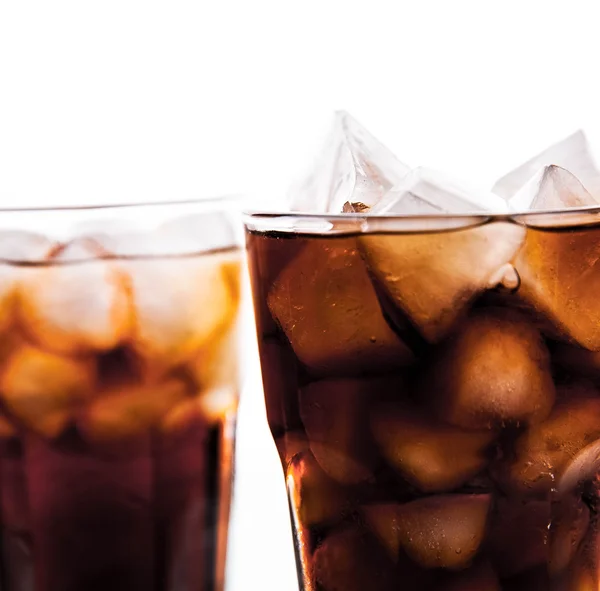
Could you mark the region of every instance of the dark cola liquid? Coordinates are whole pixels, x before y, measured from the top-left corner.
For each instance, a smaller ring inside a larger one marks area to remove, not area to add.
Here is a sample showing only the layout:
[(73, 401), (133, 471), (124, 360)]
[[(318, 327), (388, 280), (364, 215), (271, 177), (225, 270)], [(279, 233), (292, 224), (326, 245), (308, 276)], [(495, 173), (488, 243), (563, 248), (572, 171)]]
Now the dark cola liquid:
[(74, 433), (66, 434), (62, 440), (51, 444), (33, 435), (6, 441), (2, 449), (0, 462), (2, 514), (2, 590), (90, 590), (101, 589), (212, 590), (222, 583), (222, 574), (215, 569), (224, 554), (226, 522), (220, 514), (229, 501), (221, 479), (229, 477), (228, 450), (223, 449), (224, 438), (221, 427), (209, 429), (199, 422), (170, 438), (151, 438), (128, 445), (129, 449), (105, 451), (91, 448)]
[[(178, 259), (127, 261), (95, 259), (74, 265), (2, 266), (3, 276), (14, 277), (19, 290), (10, 311), (11, 330), (2, 343), (0, 357), (0, 590), (5, 591), (212, 591), (223, 590), (237, 398), (236, 359), (236, 319), (239, 302), (239, 252), (233, 251)], [(72, 305), (79, 285), (88, 299), (86, 307)], [(58, 305), (41, 305), (43, 286)], [(79, 316), (71, 324), (68, 306)], [(160, 281), (167, 282), (171, 292), (160, 290)]]
[(283, 233), (247, 234), (268, 422), (282, 459), (291, 506), (299, 578), (305, 591), (357, 591), (548, 590), (581, 591), (598, 587), (597, 486), (600, 463), (600, 353), (600, 270), (600, 228), (535, 230), (497, 222), (476, 228), (427, 234), (372, 234), (324, 237)]

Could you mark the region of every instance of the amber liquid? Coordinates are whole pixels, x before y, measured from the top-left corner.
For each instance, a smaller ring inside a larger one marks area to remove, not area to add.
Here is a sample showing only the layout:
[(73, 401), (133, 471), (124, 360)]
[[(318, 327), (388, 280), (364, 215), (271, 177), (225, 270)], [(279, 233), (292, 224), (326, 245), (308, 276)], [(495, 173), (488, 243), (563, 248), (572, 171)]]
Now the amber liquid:
[[(35, 330), (29, 330), (25, 309), (17, 299), (17, 315), (2, 351), (0, 386), (1, 414), (0, 435), (0, 588), (9, 591), (214, 591), (223, 589), (231, 488), (237, 392), (235, 371), (228, 371), (225, 385), (221, 367), (235, 367), (235, 318), (240, 295), (234, 268), (239, 266), (238, 252), (226, 252), (228, 270), (222, 293), (230, 293), (230, 310), (198, 309), (200, 315), (223, 313), (223, 321), (202, 339), (185, 334), (194, 343), (180, 353), (176, 346), (164, 351), (177, 351), (177, 358), (162, 354), (144, 357), (153, 344), (136, 345), (142, 323), (129, 279), (137, 272), (137, 261), (128, 261), (123, 284), (118, 283), (128, 318), (116, 348), (53, 351), (51, 338), (42, 344)], [(74, 277), (94, 276), (93, 265), (120, 265), (115, 259), (73, 264)], [(212, 254), (197, 256), (199, 273), (185, 281), (216, 280), (205, 270), (212, 267)], [(184, 274), (195, 268), (192, 258), (161, 260), (176, 272), (181, 263)], [(30, 275), (48, 270), (47, 281), (56, 281), (50, 264), (23, 268)], [(215, 253), (214, 265), (221, 266), (224, 253)], [(198, 293), (208, 293), (201, 284)]]
[[(589, 458), (600, 436), (600, 357), (596, 331), (597, 306), (590, 293), (600, 282), (594, 256), (600, 249), (600, 228), (574, 230), (527, 230), (527, 236), (505, 271), (483, 285), (461, 257), (463, 240), (469, 245), (471, 229), (438, 234), (402, 235), (323, 236), (251, 232), (247, 235), (267, 416), (282, 463), (290, 502), (300, 585), (304, 591), (351, 591), (552, 590), (578, 591), (597, 588), (597, 470)], [(445, 269), (427, 267), (427, 248), (447, 258)]]

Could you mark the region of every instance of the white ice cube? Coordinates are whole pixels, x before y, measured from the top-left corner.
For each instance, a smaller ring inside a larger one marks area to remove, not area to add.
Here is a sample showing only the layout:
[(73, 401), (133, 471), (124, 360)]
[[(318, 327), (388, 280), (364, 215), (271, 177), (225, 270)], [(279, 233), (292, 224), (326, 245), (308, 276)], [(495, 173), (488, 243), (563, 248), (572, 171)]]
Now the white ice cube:
[(578, 178), (569, 171), (556, 165), (549, 165), (539, 170), (509, 201), (510, 210), (522, 212), (530, 210), (553, 210), (574, 207), (581, 207), (597, 205), (597, 201), (584, 186)]
[[(600, 271), (597, 264), (598, 256), (598, 243), (596, 231), (592, 226), (582, 227), (576, 231), (566, 232), (551, 232), (544, 229), (528, 228), (524, 243), (514, 262), (521, 279), (519, 295), (547, 318), (564, 340), (577, 343), (593, 351), (600, 351), (600, 305), (597, 295), (600, 284)], [(570, 172), (555, 165), (544, 169), (513, 198), (520, 208), (529, 208), (533, 210), (548, 210), (597, 205), (596, 201), (577, 178)]]
[(340, 213), (346, 203), (361, 203), (370, 207), (376, 203), (410, 171), (409, 167), (399, 161), (389, 149), (382, 144), (345, 111), (336, 112), (334, 127), (312, 171), (289, 191), (290, 208), (295, 211)]
[(475, 298), (491, 286), (491, 281), (499, 276), (499, 269), (506, 273), (506, 267), (522, 243), (524, 230), (518, 225), (501, 222), (495, 222), (452, 232), (377, 234), (365, 234), (359, 238), (361, 250), (370, 271), (400, 309), (404, 311), (424, 337), (431, 342), (439, 342), (450, 332)]
[(95, 241), (88, 239), (77, 239), (48, 254), (47, 265), (23, 269), (19, 285), (19, 299), (21, 320), (27, 332), (41, 345), (51, 350), (68, 354), (92, 350), (107, 350), (118, 345), (128, 332), (131, 316), (128, 298), (127, 279), (112, 261), (105, 259), (101, 248)]
[(15, 317), (15, 301), (19, 283), (24, 273), (29, 269), (18, 264), (43, 260), (52, 247), (52, 241), (43, 235), (25, 231), (7, 230), (0, 230), (0, 333), (9, 329)]
[(96, 366), (93, 360), (59, 356), (26, 344), (22, 344), (13, 350), (0, 374), (0, 386), (4, 403), (10, 412), (26, 426), (35, 432), (48, 437), (57, 436), (74, 416), (77, 410), (88, 400), (96, 381)]
[(148, 363), (148, 368), (158, 372), (188, 360), (223, 331), (235, 317), (238, 304), (236, 289), (232, 281), (230, 271), (239, 265), (239, 255), (223, 253), (184, 257), (124, 261), (123, 268), (129, 277), (133, 307), (132, 343), (135, 349)]
[(470, 186), (442, 172), (423, 167), (414, 169), (396, 186), (371, 209), (371, 213), (402, 214), (434, 214), (445, 213), (460, 214), (475, 213), (484, 211), (498, 213), (504, 213), (508, 209), (505, 201), (496, 195), (482, 191)]
[(540, 168), (551, 165), (555, 165), (567, 169), (577, 177), (588, 189), (594, 195), (600, 195), (600, 173), (594, 159), (585, 134), (582, 130), (578, 130), (570, 136), (548, 148), (498, 180), (493, 187), (491, 191), (509, 201), (537, 172)]

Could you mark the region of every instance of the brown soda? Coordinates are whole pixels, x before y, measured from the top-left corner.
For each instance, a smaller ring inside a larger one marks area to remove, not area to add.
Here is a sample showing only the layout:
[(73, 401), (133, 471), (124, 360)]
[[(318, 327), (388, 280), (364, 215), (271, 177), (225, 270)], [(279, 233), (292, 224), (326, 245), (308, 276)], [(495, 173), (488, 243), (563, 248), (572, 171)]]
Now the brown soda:
[[(302, 234), (248, 230), (247, 241), (268, 420), (279, 449), (291, 502), (300, 582), (304, 591), (415, 589), (424, 591), (525, 589), (579, 591), (578, 581), (592, 581), (598, 566), (589, 548), (596, 548), (597, 476), (594, 463), (578, 480), (572, 476), (600, 435), (594, 420), (600, 400), (596, 315), (600, 313), (600, 298), (586, 291), (580, 275), (585, 272), (592, 290), (599, 280), (600, 227), (522, 229), (500, 220), (480, 227), (428, 233)], [(561, 477), (569, 473), (570, 491), (563, 493)]]
[(54, 247), (44, 261), (31, 265), (0, 263), (3, 277), (10, 277), (11, 294), (0, 303), (7, 318), (0, 361), (0, 588), (10, 591), (222, 591), (231, 491), (235, 417), (238, 393), (236, 368), (241, 254), (238, 249), (226, 249), (194, 255), (130, 259), (109, 256), (91, 240), (70, 250), (83, 251), (82, 260), (58, 260), (70, 247)]

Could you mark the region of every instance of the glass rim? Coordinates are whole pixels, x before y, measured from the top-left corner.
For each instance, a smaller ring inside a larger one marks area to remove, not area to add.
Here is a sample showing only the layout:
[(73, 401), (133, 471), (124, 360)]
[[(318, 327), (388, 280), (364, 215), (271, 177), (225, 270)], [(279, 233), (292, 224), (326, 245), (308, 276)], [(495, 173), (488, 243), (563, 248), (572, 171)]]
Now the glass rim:
[(246, 228), (257, 231), (287, 232), (324, 234), (341, 233), (449, 231), (484, 225), (496, 222), (501, 222), (542, 229), (581, 227), (600, 224), (600, 205), (573, 208), (495, 213), (491, 212), (406, 214), (330, 213), (288, 211), (244, 210), (242, 216)]
[(0, 207), (0, 214), (5, 213), (30, 213), (83, 211), (117, 209), (132, 208), (136, 207), (145, 208), (154, 206), (159, 207), (212, 204), (223, 203), (232, 203), (241, 201), (243, 196), (240, 194), (225, 194), (227, 195), (173, 200), (166, 200), (131, 202), (123, 202), (75, 205), (60, 205), (50, 206), (46, 205), (27, 207)]
[[(238, 222), (241, 207), (239, 194), (213, 197), (165, 201), (45, 207), (0, 208), (0, 263), (27, 266), (69, 265), (95, 259), (145, 259), (186, 257), (239, 249), (243, 243), (243, 229)], [(54, 256), (70, 243), (87, 244), (83, 251), (61, 261)], [(39, 240), (39, 244), (28, 251), (27, 240)]]

